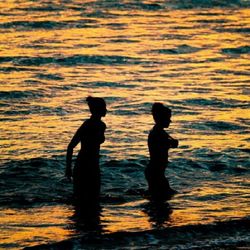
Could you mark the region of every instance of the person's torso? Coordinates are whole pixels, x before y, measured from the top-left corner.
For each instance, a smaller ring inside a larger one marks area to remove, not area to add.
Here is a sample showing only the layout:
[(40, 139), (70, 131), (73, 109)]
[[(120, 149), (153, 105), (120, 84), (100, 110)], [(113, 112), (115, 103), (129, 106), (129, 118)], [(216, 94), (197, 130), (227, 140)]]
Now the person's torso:
[(149, 136), (148, 137), (148, 146), (150, 157), (150, 163), (154, 165), (165, 166), (167, 166), (166, 165), (168, 161), (168, 151), (170, 147), (170, 143), (168, 134), (163, 130), (155, 129), (153, 128), (150, 132)]
[(99, 157), (100, 145), (104, 140), (104, 137), (105, 125), (102, 121), (98, 121), (90, 119), (89, 119), (84, 122), (80, 137), (81, 137), (81, 149), (79, 153), (82, 157), (88, 158), (92, 158)]

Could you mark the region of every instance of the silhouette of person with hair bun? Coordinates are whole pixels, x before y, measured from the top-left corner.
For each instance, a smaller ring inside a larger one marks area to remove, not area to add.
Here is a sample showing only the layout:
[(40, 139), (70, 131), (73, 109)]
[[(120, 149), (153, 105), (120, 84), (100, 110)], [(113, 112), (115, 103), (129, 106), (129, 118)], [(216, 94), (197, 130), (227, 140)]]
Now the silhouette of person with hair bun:
[[(69, 178), (73, 177), (73, 183), (74, 195), (77, 203), (82, 205), (87, 203), (96, 202), (99, 200), (100, 190), (100, 179), (99, 156), (100, 146), (105, 140), (104, 134), (106, 127), (105, 123), (100, 119), (105, 116), (107, 111), (106, 106), (104, 99), (96, 97), (87, 97), (86, 100), (88, 104), (91, 115), (91, 117), (84, 122), (76, 132), (69, 144), (67, 149), (66, 166), (65, 176)], [(77, 143), (81, 143), (81, 148), (78, 154), (74, 168), (72, 174), (72, 161), (73, 149), (79, 144)]]
[(151, 197), (155, 200), (165, 200), (175, 193), (177, 192), (171, 188), (167, 179), (165, 176), (165, 170), (167, 166), (168, 162), (168, 152), (170, 148), (174, 148), (178, 147), (178, 140), (172, 138), (164, 129), (169, 127), (171, 120), (171, 110), (167, 107), (160, 103), (154, 103), (152, 107), (152, 113), (155, 123), (153, 128), (150, 132), (148, 138), (148, 145), (150, 157), (150, 161), (148, 165), (145, 170), (145, 176), (148, 183), (148, 191)]

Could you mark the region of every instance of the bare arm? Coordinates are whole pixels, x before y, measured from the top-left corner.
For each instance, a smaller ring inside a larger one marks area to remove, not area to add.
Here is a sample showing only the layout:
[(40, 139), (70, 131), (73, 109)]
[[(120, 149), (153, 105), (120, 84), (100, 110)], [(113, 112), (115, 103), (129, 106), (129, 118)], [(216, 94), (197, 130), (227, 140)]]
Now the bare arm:
[(171, 147), (173, 148), (177, 148), (179, 143), (177, 139), (173, 139), (171, 136)]
[(75, 134), (69, 144), (67, 148), (66, 161), (66, 165), (65, 176), (69, 178), (72, 177), (72, 169), (71, 164), (72, 166), (72, 160), (73, 150), (77, 145), (80, 141), (81, 137), (80, 134), (81, 136), (82, 127), (80, 127)]
[(169, 135), (168, 134), (168, 139), (170, 142), (170, 147), (173, 148), (177, 148), (178, 146), (178, 140), (173, 138)]

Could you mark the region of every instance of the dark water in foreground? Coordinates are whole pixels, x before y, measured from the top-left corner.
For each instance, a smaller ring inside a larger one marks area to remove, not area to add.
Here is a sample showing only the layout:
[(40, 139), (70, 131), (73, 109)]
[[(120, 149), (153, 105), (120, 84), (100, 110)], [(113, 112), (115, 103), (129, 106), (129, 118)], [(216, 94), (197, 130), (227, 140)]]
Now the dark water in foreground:
[[(156, 247), (162, 244), (171, 247), (182, 247), (188, 248), (197, 247), (247, 245), (249, 241), (249, 205), (247, 201), (249, 197), (249, 184), (247, 178), (249, 172), (246, 168), (234, 166), (229, 167), (219, 161), (209, 161), (201, 158), (199, 162), (178, 158), (171, 163), (167, 172), (172, 185), (179, 193), (172, 198), (169, 202), (159, 205), (152, 203), (144, 197), (143, 192), (146, 188), (143, 171), (148, 159), (103, 162), (101, 167), (102, 171), (102, 192), (100, 212), (97, 217), (93, 216), (90, 221), (76, 213), (71, 201), (72, 185), (63, 177), (64, 157), (55, 157), (50, 159), (37, 158), (29, 160), (8, 162), (2, 166), (1, 178), (1, 196), (0, 203), (2, 207), (1, 211), (2, 227), (6, 236), (13, 235), (17, 237), (17, 244), (11, 238), (11, 243), (0, 245), (8, 248), (38, 244), (42, 244), (75, 236), (84, 237), (80, 240), (67, 241), (61, 244), (79, 245), (83, 241), (84, 250), (101, 244), (103, 249), (108, 249), (112, 244), (119, 249), (121, 244), (129, 249), (134, 244), (139, 247), (143, 242)], [(124, 232), (119, 235), (115, 232)], [(205, 240), (201, 242), (200, 236)], [(128, 237), (128, 242), (124, 240)]]
[[(42, 244), (49, 249), (49, 243), (64, 241), (51, 247), (82, 249), (199, 249), (224, 249), (249, 246), (249, 199), (250, 97), (249, 59), (250, 47), (250, 2), (246, 0), (216, 1), (211, 0), (165, 1), (6, 1), (0, 3), (0, 161), (0, 248), (18, 249)], [(104, 120), (107, 125), (106, 140), (102, 147), (101, 167), (102, 175), (102, 196), (99, 215), (89, 224), (76, 214), (71, 200), (72, 186), (64, 177), (66, 147), (74, 132), (89, 115), (84, 98), (89, 95), (105, 97), (108, 107), (108, 113)], [(167, 203), (158, 205), (150, 203), (143, 195), (146, 185), (143, 173), (148, 161), (147, 136), (153, 124), (150, 112), (151, 104), (156, 101), (162, 101), (173, 109), (172, 123), (169, 129), (170, 134), (179, 140), (180, 147), (170, 151), (170, 164), (166, 172), (172, 187), (179, 192)]]

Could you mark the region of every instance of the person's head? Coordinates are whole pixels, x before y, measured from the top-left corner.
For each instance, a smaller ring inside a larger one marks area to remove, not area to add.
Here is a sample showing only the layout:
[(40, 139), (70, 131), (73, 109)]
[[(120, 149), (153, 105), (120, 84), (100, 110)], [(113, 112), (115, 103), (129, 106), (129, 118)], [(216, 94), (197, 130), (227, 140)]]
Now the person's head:
[(162, 104), (162, 103), (157, 102), (153, 104), (152, 109), (152, 113), (154, 120), (156, 124), (161, 126), (164, 127), (168, 127), (171, 121), (171, 110), (167, 107)]
[(90, 110), (91, 114), (95, 116), (103, 117), (105, 116), (107, 111), (106, 106), (106, 104), (103, 98), (95, 97), (88, 96), (86, 99), (87, 102)]

